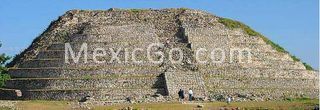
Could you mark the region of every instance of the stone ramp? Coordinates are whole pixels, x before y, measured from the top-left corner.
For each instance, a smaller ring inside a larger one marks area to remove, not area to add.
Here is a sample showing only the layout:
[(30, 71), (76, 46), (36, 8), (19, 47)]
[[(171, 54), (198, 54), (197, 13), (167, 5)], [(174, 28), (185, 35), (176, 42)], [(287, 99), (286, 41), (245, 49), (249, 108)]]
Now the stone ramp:
[(205, 85), (202, 74), (201, 74), (197, 72), (185, 72), (181, 71), (177, 72), (166, 72), (164, 73), (166, 85), (167, 91), (169, 96), (176, 98), (178, 97), (178, 91), (182, 88), (187, 96), (188, 92), (189, 88), (191, 88), (193, 90), (195, 98), (196, 97), (202, 97), (202, 98), (206, 97), (206, 90)]

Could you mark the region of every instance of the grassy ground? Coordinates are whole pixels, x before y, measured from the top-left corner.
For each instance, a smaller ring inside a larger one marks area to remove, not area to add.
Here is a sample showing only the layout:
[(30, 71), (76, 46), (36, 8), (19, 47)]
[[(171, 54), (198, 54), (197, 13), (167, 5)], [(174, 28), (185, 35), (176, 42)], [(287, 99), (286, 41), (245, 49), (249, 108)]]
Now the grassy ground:
[(313, 109), (313, 108), (317, 103), (318, 105), (318, 100), (310, 100), (306, 101), (278, 101), (258, 102), (234, 102), (230, 104), (229, 104), (222, 102), (202, 103), (188, 103), (188, 102), (183, 104), (181, 103), (161, 103), (141, 104), (119, 105), (109, 106), (99, 106), (94, 108), (94, 109), (99, 110), (109, 110), (120, 109), (128, 107), (132, 107), (135, 109), (143, 109), (162, 110), (166, 110), (170, 109), (179, 110), (193, 110), (198, 107), (196, 106), (199, 104), (204, 105), (204, 109), (206, 110), (210, 109), (212, 110), (226, 108), (235, 108), (239, 107), (241, 109), (292, 109), (296, 110), (305, 109)]
[(63, 101), (45, 101), (37, 100), (33, 100), (31, 101), (23, 101), (19, 102), (16, 104), (17, 108), (21, 108), (23, 110), (67, 110), (71, 109), (71, 106), (67, 103), (69, 102)]
[[(217, 102), (199, 103), (195, 102), (191, 103), (187, 102), (183, 103), (176, 102), (168, 103), (154, 103), (132, 104), (127, 104), (108, 106), (98, 106), (90, 107), (96, 110), (108, 110), (121, 109), (129, 107), (131, 107), (134, 109), (142, 109), (163, 110), (168, 110), (172, 109), (177, 110), (192, 110), (196, 108), (198, 104), (204, 105), (204, 110), (211, 109), (215, 110), (213, 109), (231, 108), (235, 108), (239, 107), (241, 109), (291, 109), (295, 110), (306, 109), (313, 109), (313, 107), (317, 104), (319, 104), (318, 100), (313, 100), (307, 99), (309, 100), (300, 100), (282, 101), (278, 101), (256, 102), (234, 102), (230, 104), (227, 104), (223, 102)], [(68, 110), (72, 108), (70, 104), (70, 102), (62, 101), (21, 101), (16, 104), (17, 109), (28, 110)], [(0, 110), (7, 110), (10, 108), (3, 107), (2, 109), (0, 106)]]

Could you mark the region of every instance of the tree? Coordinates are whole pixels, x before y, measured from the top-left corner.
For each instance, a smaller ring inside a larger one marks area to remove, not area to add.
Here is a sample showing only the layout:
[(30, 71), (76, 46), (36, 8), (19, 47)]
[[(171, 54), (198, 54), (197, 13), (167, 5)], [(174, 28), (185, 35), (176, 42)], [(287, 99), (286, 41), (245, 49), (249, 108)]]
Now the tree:
[[(5, 63), (11, 58), (3, 53), (1, 54), (0, 55), (0, 87), (4, 86), (6, 80), (10, 79), (10, 76), (6, 73), (8, 72), (8, 68), (5, 67)], [(0, 42), (0, 48), (2, 46)]]

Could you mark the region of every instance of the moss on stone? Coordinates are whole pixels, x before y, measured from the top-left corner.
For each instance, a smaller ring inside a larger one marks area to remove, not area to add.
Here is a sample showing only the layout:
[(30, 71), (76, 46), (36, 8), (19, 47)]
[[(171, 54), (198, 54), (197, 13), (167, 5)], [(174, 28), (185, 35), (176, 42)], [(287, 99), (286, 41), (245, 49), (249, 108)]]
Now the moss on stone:
[[(282, 47), (279, 45), (273, 42), (266, 37), (250, 28), (250, 27), (242, 23), (241, 22), (226, 18), (219, 18), (218, 21), (219, 22), (223, 24), (228, 28), (231, 29), (238, 28), (242, 29), (245, 33), (251, 36), (257, 36), (262, 38), (266, 43), (267, 44), (269, 45), (277, 51), (280, 52), (284, 53), (288, 53), (294, 61), (298, 62), (301, 60), (295, 56), (292, 55)], [(303, 63), (307, 70), (313, 70), (313, 68), (309, 65), (305, 63)]]
[(248, 26), (238, 21), (233, 20), (226, 18), (220, 18), (218, 21), (223, 24), (230, 29), (238, 28), (242, 29), (245, 33), (251, 36), (257, 36), (262, 38), (266, 43), (270, 45), (279, 52), (288, 53), (284, 48), (268, 39), (268, 38), (257, 32), (252, 29)]

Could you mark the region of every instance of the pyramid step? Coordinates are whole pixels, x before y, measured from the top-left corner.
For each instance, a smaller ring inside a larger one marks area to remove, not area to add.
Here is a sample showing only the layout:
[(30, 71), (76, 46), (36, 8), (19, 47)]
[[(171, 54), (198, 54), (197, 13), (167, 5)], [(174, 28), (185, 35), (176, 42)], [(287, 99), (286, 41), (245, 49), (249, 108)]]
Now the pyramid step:
[(292, 61), (271, 60), (267, 61), (259, 60), (255, 60), (257, 61), (252, 61), (252, 63), (243, 63), (242, 66), (245, 67), (249, 67), (264, 68), (280, 68), (295, 69), (305, 69), (304, 65), (300, 62)]
[(155, 37), (148, 37), (138, 38), (141, 36), (123, 36), (119, 37), (119, 36), (116, 37), (109, 34), (93, 34), (89, 33), (91, 34), (77, 34), (72, 36), (70, 40), (72, 42), (81, 42), (85, 41), (90, 42), (106, 42), (110, 43), (121, 42), (129, 42), (128, 40), (130, 40), (130, 42), (145, 43), (146, 42), (154, 42), (158, 39)]
[[(191, 46), (192, 50), (196, 50), (200, 48), (203, 48), (207, 50), (210, 50), (217, 47), (223, 48), (227, 48), (227, 44), (223, 43), (219, 44), (221, 43), (217, 44), (219, 43), (205, 42), (193, 42), (195, 43), (191, 43)], [(228, 50), (223, 50), (226, 51)]]
[(101, 75), (102, 76), (96, 75), (88, 75), (90, 74), (80, 77), (69, 77), (71, 78), (63, 77), (40, 77), (42, 78), (37, 77), (21, 78), (12, 78), (8, 80), (14, 80), (12, 81), (17, 80), (70, 80), (87, 79), (107, 79), (112, 78), (110, 79), (115, 78), (126, 79), (130, 78), (128, 79), (134, 78), (132, 79), (139, 78), (149, 78), (160, 77), (161, 79), (161, 75), (155, 74), (144, 74), (140, 73), (142, 74), (108, 74), (103, 76)]
[(270, 45), (265, 44), (249, 43), (232, 43), (231, 48), (235, 48), (246, 49), (250, 49), (252, 53), (253, 52), (277, 52), (277, 51), (273, 49)]
[[(190, 35), (188, 36), (189, 40), (188, 38), (189, 42), (191, 42), (193, 44), (210, 44), (214, 45), (218, 43), (221, 43), (219, 42), (214, 41), (217, 40), (225, 39), (228, 38), (229, 35), (225, 34), (219, 34), (222, 32), (218, 32), (214, 33), (213, 30), (210, 30), (204, 29), (202, 30), (198, 30), (201, 31), (211, 31), (208, 33), (202, 33), (201, 37), (195, 37), (194, 35)], [(213, 36), (215, 37), (211, 39), (215, 39), (215, 40), (207, 40), (212, 36)], [(221, 41), (224, 42), (229, 42), (227, 41)], [(187, 34), (191, 34), (193, 33), (189, 33)], [(197, 36), (199, 36), (198, 34)]]
[(286, 53), (276, 52), (251, 52), (252, 58), (263, 60), (278, 60), (289, 61), (293, 61), (291, 57)]
[[(165, 94), (165, 89), (161, 88), (157, 89), (153, 89), (149, 88), (151, 89), (75, 89), (65, 90), (51, 89), (53, 90), (47, 89), (27, 90), (23, 90), (22, 93), (22, 98), (28, 100), (35, 100), (39, 99), (44, 100), (79, 100), (85, 97), (86, 96), (93, 96), (94, 99), (99, 100), (126, 100), (126, 98), (131, 97), (135, 97), (137, 100), (142, 99), (146, 96), (151, 96), (158, 93), (161, 94)], [(14, 90), (0, 90), (0, 98), (3, 99), (12, 99), (16, 98)]]
[[(264, 44), (248, 43), (233, 43), (231, 44), (232, 48), (244, 49), (248, 49), (252, 52), (278, 52), (274, 50), (270, 45)], [(203, 42), (193, 43), (192, 45), (192, 49), (195, 50), (199, 48), (204, 48), (208, 50), (210, 50), (212, 48), (218, 47), (218, 45), (219, 44), (209, 42), (208, 40), (207, 42)], [(229, 48), (223, 51), (230, 52)], [(221, 44), (219, 47), (222, 47)], [(224, 45), (226, 45), (225, 43)]]
[(301, 98), (301, 96), (308, 96), (311, 98), (317, 98), (319, 93), (319, 89), (286, 89), (280, 88), (276, 89), (272, 88), (234, 88), (211, 88), (213, 89), (208, 89), (208, 95), (212, 96), (217, 95), (221, 95), (225, 96), (229, 95), (240, 96), (238, 95), (247, 96), (257, 96), (260, 98), (267, 100), (279, 99), (283, 99), (283, 95), (284, 93), (286, 97), (297, 98)]
[(128, 67), (137, 66), (142, 66), (140, 67), (149, 66), (158, 66), (158, 64), (153, 63), (149, 62), (141, 63), (132, 62), (128, 62), (120, 61), (121, 62), (115, 61), (111, 61), (111, 62), (107, 60), (102, 60), (106, 62), (99, 63), (91, 59), (87, 59), (87, 63), (85, 60), (86, 59), (81, 59), (77, 62), (75, 62), (71, 59), (70, 58), (69, 62), (65, 62), (65, 60), (57, 59), (32, 59), (24, 62), (17, 66), (20, 68), (30, 68), (53, 67), (62, 67), (75, 68), (81, 66), (79, 67), (88, 66), (125, 66), (130, 66)]
[[(317, 78), (317, 72), (313, 71), (306, 70), (302, 69), (282, 69), (264, 68), (214, 68), (216, 69), (211, 68), (213, 69), (201, 70), (202, 73), (207, 74), (204, 76), (209, 77), (232, 77), (236, 78), (238, 77), (257, 78), (279, 78), (306, 79), (313, 79)], [(258, 73), (260, 74), (255, 74)]]
[[(35, 59), (56, 59), (65, 60), (65, 50), (46, 50), (44, 51), (40, 51), (37, 55)], [(102, 59), (107, 60), (105, 61), (110, 61), (112, 57), (112, 51), (111, 51), (108, 49), (105, 50), (105, 55), (98, 56), (94, 56), (94, 50), (88, 50), (87, 53), (87, 59), (91, 59), (92, 60), (94, 58), (98, 59), (99, 61)], [(133, 61), (132, 54), (133, 50), (127, 49), (128, 55), (126, 56), (125, 51), (120, 51), (118, 55), (117, 53), (117, 57), (122, 61), (125, 61), (125, 58), (127, 58), (128, 61)], [(148, 61), (147, 58), (148, 53), (147, 53), (145, 49), (145, 52), (141, 51), (136, 51), (134, 58), (137, 60), (141, 60)], [(72, 51), (76, 54), (74, 55), (80, 56), (80, 59), (84, 59), (85, 58), (83, 52), (82, 54), (78, 54), (79, 51)], [(151, 53), (150, 55), (152, 59), (156, 59), (157, 57), (156, 55)], [(70, 52), (68, 52), (68, 58), (71, 59), (72, 59)], [(117, 51), (117, 49), (113, 50), (116, 51)], [(97, 53), (101, 51), (96, 52)], [(102, 52), (101, 53), (102, 55)]]
[(91, 77), (86, 77), (73, 79), (67, 78), (62, 79), (54, 78), (21, 78), (8, 80), (6, 83), (6, 88), (17, 89), (73, 89), (80, 88), (78, 89), (85, 88), (97, 88), (101, 89), (108, 88), (108, 89), (115, 88), (115, 89), (120, 88), (164, 88), (164, 79), (161, 78), (163, 77), (143, 77), (139, 76), (141, 77), (107, 77), (103, 78), (95, 77), (97, 78)]
[(300, 62), (292, 61), (272, 60), (252, 60), (251, 62), (247, 62), (239, 63), (241, 62), (236, 62), (228, 63), (230, 62), (216, 63), (198, 64), (198, 67), (201, 69), (205, 69), (220, 68), (224, 68), (229, 66), (233, 66), (235, 67), (237, 66), (241, 68), (266, 68), (283, 69), (305, 69), (304, 65)]
[[(226, 78), (217, 78), (214, 77), (210, 78), (206, 78), (205, 80), (207, 87), (212, 88), (221, 88), (225, 87), (232, 88), (284, 88), (282, 89), (291, 88), (301, 89), (306, 88), (312, 88), (316, 89), (318, 81), (317, 80), (309, 79), (311, 80), (305, 79), (286, 79), (278, 78), (274, 79), (264, 78), (250, 78), (246, 77), (230, 78), (224, 77)], [(300, 86), (303, 85), (303, 87)]]
[(43, 78), (50, 77), (48, 78), (62, 77), (67, 78), (78, 77), (89, 76), (87, 75), (94, 76), (100, 76), (105, 77), (103, 76), (122, 75), (128, 75), (126, 76), (133, 75), (141, 75), (150, 76), (158, 75), (161, 73), (159, 69), (160, 68), (142, 67), (127, 67), (123, 66), (125, 67), (112, 67), (114, 68), (108, 67), (88, 67), (68, 68), (13, 68), (9, 69), (9, 72), (8, 72), (11, 77), (32, 78), (32, 77), (37, 78)]
[(257, 36), (243, 35), (229, 35), (231, 40), (232, 40), (233, 43), (254, 43), (261, 44), (265, 44), (265, 43), (261, 37)]
[(139, 36), (140, 39), (151, 37), (151, 38), (155, 38), (158, 36), (155, 34), (155, 30), (153, 26), (152, 25), (148, 25), (144, 24), (146, 25), (132, 25), (114, 26), (109, 26), (111, 25), (105, 26), (92, 26), (85, 29), (83, 31), (84, 34), (104, 34), (112, 36), (112, 37), (115, 36), (122, 38), (132, 38), (132, 36)]
[[(259, 52), (251, 51), (249, 55), (248, 53), (243, 53), (246, 51), (243, 51), (241, 59), (242, 61), (246, 61), (250, 58), (252, 59), (250, 60), (258, 60), (267, 61), (271, 60), (271, 61), (275, 60), (282, 61), (293, 61), (290, 55), (286, 53), (274, 52)], [(218, 60), (223, 57), (223, 53), (217, 51), (214, 55), (215, 55), (214, 58), (216, 59), (212, 59), (212, 55), (214, 54), (209, 53), (212, 51), (208, 51), (206, 52), (202, 52), (200, 55), (196, 56), (195, 55), (197, 54), (194, 54), (194, 57), (196, 57), (201, 60), (205, 61), (212, 62), (212, 60)], [(225, 57), (224, 62), (235, 62), (240, 60), (238, 53), (238, 52), (231, 53), (227, 51), (225, 51), (224, 54)], [(241, 50), (238, 51), (241, 52)], [(232, 58), (231, 56), (232, 54)], [(250, 57), (249, 56), (250, 54)]]
[[(128, 41), (126, 42), (122, 41), (124, 42), (111, 42), (113, 43), (107, 42), (71, 42), (70, 45), (72, 50), (76, 52), (78, 52), (81, 48), (83, 46), (87, 45), (87, 50), (94, 50), (98, 48), (100, 49), (109, 50), (111, 47), (114, 51), (119, 49), (124, 50), (125, 48), (133, 50), (135, 48), (141, 48), (146, 50), (144, 51), (146, 51), (150, 44), (155, 43), (153, 42), (132, 42)], [(55, 43), (51, 45), (46, 49), (49, 50), (65, 50), (66, 48), (65, 49), (66, 44), (64, 43)]]

